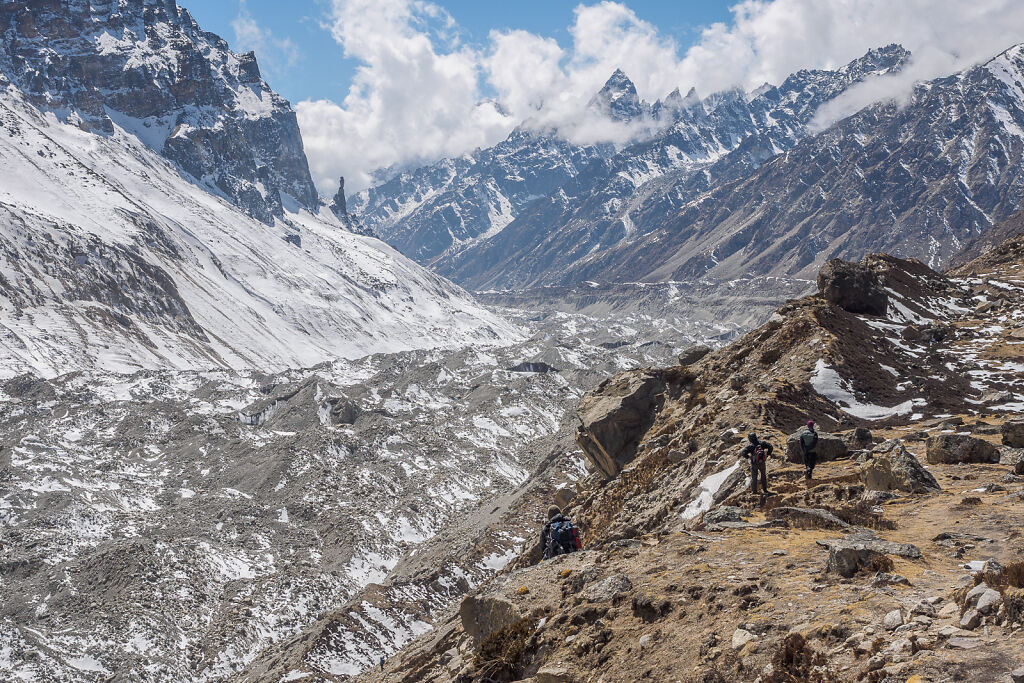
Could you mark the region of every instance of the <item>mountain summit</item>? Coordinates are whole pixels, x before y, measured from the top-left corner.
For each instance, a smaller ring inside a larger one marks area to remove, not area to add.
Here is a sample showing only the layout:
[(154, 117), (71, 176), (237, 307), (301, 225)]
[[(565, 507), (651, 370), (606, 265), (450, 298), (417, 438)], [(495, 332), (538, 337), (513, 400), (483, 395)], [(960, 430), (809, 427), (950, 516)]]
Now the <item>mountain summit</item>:
[(590, 101), (587, 108), (596, 111), (613, 120), (625, 123), (638, 119), (651, 113), (651, 107), (639, 97), (635, 85), (621, 69), (617, 69), (606, 82), (600, 91)]

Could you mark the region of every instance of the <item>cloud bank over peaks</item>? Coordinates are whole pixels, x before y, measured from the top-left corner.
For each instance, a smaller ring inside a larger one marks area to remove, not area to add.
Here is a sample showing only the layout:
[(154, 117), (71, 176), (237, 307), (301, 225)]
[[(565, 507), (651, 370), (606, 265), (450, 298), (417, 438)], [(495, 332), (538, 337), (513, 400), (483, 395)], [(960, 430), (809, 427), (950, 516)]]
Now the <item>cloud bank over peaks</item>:
[(361, 62), (346, 98), (340, 104), (326, 100), (301, 102), (296, 107), (311, 168), (322, 194), (334, 194), (338, 176), (345, 175), (349, 192), (368, 186), (376, 169), (408, 166), (466, 153), (499, 142), (517, 125), (553, 130), (576, 143), (621, 142), (650, 131), (651, 121), (613, 122), (587, 106), (615, 69), (622, 69), (635, 84), (640, 97), (652, 103), (678, 87), (683, 93), (694, 87), (702, 96), (733, 88), (751, 90), (765, 83), (779, 83), (789, 74), (804, 68), (838, 68), (874, 47), (900, 42), (915, 55), (902, 75), (868, 80), (819, 112), (816, 123), (822, 127), (877, 100), (905, 98), (915, 81), (946, 75), (988, 58), (1024, 38), (1024, 4), (1018, 0), (829, 0), (742, 0), (732, 7), (733, 22), (709, 25), (686, 51), (623, 3), (607, 1), (575, 7), (568, 45), (522, 30), (492, 31), (482, 46), (466, 43), (455, 19), (440, 6), (425, 0), (331, 0), (328, 28), (347, 56)]

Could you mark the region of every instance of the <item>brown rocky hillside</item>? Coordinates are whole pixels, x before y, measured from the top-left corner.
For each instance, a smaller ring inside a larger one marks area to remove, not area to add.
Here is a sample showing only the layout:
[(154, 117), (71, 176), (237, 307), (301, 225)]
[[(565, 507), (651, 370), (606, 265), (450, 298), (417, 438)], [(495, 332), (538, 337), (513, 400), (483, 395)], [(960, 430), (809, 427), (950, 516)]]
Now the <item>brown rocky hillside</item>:
[[(858, 264), (833, 261), (819, 275), (819, 294), (785, 304), (767, 323), (726, 348), (685, 354), (686, 365), (626, 373), (608, 380), (582, 400), (577, 438), (593, 469), (566, 508), (583, 529), (584, 551), (542, 562), (529, 551), (464, 599), (457, 610), (376, 670), (358, 677), (364, 681), (530, 681), (544, 683), (579, 681), (1024, 681), (1024, 544), (1019, 523), (1024, 507), (1024, 366), (1024, 240), (1018, 238), (944, 276), (918, 263), (875, 254)], [(749, 430), (776, 444), (769, 466), (773, 495), (751, 496), (739, 451)], [(820, 424), (822, 462), (808, 482), (787, 438), (810, 417)], [(295, 659), (290, 680), (335, 680)], [(529, 498), (538, 527), (548, 501)], [(253, 670), (248, 680), (269, 680)]]

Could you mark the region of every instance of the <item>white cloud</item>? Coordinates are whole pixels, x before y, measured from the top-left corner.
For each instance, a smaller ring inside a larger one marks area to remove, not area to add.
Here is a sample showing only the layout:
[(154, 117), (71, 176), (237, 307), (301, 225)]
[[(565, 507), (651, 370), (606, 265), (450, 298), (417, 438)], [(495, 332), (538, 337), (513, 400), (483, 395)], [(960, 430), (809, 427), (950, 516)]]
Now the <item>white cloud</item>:
[(459, 44), (453, 21), (439, 6), (414, 0), (334, 0), (331, 31), (347, 56), (363, 62), (356, 72), (349, 92), (340, 105), (327, 101), (302, 102), (296, 107), (312, 172), (322, 192), (334, 191), (339, 174), (346, 176), (347, 188), (366, 187), (374, 169), (464, 153), (482, 145), (491, 144), (508, 133), (514, 123), (491, 103), (481, 103), (480, 70), (481, 57), (475, 50)]
[[(731, 87), (754, 88), (765, 82), (777, 83), (800, 68), (835, 68), (863, 54), (867, 49), (898, 41), (916, 55), (905, 76), (874, 81), (854, 89), (818, 116), (825, 123), (883, 97), (896, 99), (907, 93), (913, 81), (949, 74), (1024, 39), (1024, 2), (1009, 0), (743, 0), (732, 6), (733, 22), (708, 26), (687, 51), (621, 3), (608, 1), (576, 7), (568, 45), (521, 30), (492, 31), (483, 46), (465, 45), (455, 20), (438, 5), (421, 0), (332, 0), (330, 30), (347, 55), (362, 63), (343, 102), (300, 102), (297, 110), (314, 176), (324, 194), (334, 193), (338, 175), (345, 175), (352, 190), (367, 186), (373, 170), (457, 155), (501, 140), (517, 123), (556, 128), (570, 139), (619, 141), (636, 132), (597, 118), (585, 108), (588, 101), (617, 67), (633, 79), (641, 96), (652, 102), (678, 86), (684, 93), (693, 85), (702, 96)], [(500, 109), (485, 99), (492, 94), (500, 103)]]
[(272, 74), (280, 75), (297, 64), (301, 56), (301, 51), (289, 37), (279, 38), (255, 21), (248, 9), (246, 0), (241, 0), (238, 14), (231, 24), (235, 37), (234, 46), (238, 52), (255, 51), (262, 67)]

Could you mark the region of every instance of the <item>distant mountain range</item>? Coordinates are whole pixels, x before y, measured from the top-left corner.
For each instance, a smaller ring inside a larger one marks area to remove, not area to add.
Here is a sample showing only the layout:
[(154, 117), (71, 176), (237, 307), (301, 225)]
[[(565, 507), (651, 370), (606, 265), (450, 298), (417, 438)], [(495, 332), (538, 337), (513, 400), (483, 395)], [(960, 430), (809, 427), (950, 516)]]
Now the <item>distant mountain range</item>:
[(898, 44), (872, 50), (838, 70), (805, 70), (751, 92), (727, 91), (700, 98), (692, 90), (684, 99), (677, 91), (654, 105), (643, 103), (625, 74), (617, 70), (590, 105), (621, 122), (644, 116), (662, 125), (652, 136), (619, 149), (573, 146), (554, 133), (520, 129), (493, 148), (405, 173), (355, 196), (349, 205), (384, 239), (441, 274), (473, 289), (512, 289), (597, 282), (669, 281), (703, 279), (722, 281), (759, 275), (809, 278), (830, 257), (856, 258), (876, 250), (920, 258), (936, 268), (948, 262), (964, 245), (1021, 208), (1021, 155), (1024, 144), (1024, 64), (1020, 45), (982, 65), (914, 87), (907, 103), (877, 102), (820, 130), (813, 125), (821, 107), (868, 80), (895, 75), (912, 57)]

